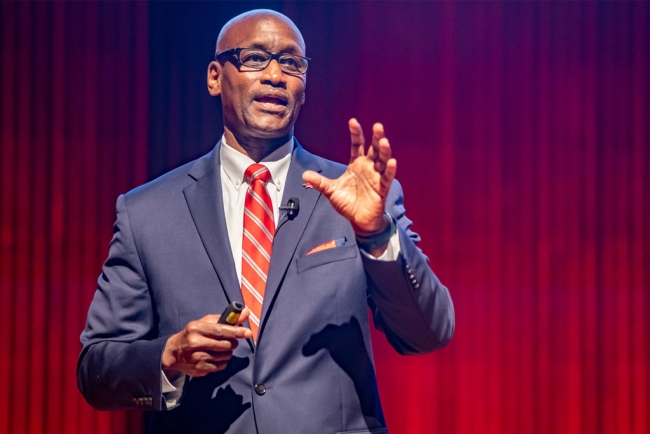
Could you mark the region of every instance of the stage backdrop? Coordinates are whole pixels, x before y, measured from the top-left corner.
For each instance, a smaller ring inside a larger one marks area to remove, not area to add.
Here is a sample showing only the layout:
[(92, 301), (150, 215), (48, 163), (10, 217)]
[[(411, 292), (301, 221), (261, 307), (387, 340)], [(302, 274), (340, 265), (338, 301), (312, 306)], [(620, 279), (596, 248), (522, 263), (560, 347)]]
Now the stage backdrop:
[(80, 347), (78, 340), (110, 238), (116, 196), (212, 149), (222, 131), (220, 103), (207, 95), (205, 77), (219, 29), (233, 15), (261, 5), (289, 15), (303, 32), (311, 58), (307, 96), (295, 134), (309, 151), (346, 163), (349, 151), (348, 118), (357, 117), (368, 132), (373, 121), (383, 122), (398, 162), (398, 176), (406, 195), (406, 208), (435, 272), (451, 291), (457, 312), (456, 336), (445, 350), (425, 356), (399, 357), (378, 332), (373, 337), (380, 390), (389, 428), (394, 433), (646, 433), (650, 428), (650, 341), (650, 293), (650, 82), (650, 4), (646, 3), (413, 2), (135, 3), (1, 3), (1, 11), (0, 297), (0, 433), (119, 433), (140, 431), (141, 418), (137, 412), (100, 413), (89, 408), (76, 389), (75, 364)]

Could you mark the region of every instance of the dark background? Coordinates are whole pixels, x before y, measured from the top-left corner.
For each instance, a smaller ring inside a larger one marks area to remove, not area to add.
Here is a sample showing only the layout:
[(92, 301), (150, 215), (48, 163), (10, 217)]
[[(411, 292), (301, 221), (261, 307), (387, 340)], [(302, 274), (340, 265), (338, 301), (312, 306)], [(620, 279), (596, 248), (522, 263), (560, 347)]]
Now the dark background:
[(349, 151), (348, 118), (357, 117), (368, 132), (374, 121), (383, 122), (398, 162), (398, 178), (405, 189), (407, 210), (435, 272), (450, 289), (457, 312), (456, 334), (448, 348), (430, 355), (404, 358), (396, 355), (378, 332), (373, 335), (379, 385), (389, 427), (393, 433), (645, 433), (649, 430), (650, 356), (649, 328), (650, 210), (650, 3), (569, 2), (159, 2), (2, 2), (0, 40), (0, 204), (0, 433), (116, 433), (140, 431), (141, 417), (137, 412), (104, 413), (91, 410), (76, 389), (75, 366), (80, 347), (78, 342), (111, 234), (116, 196), (210, 150), (223, 132), (219, 102), (206, 92), (206, 72), (221, 25), (238, 13), (263, 5), (283, 12), (295, 21), (305, 37), (310, 64), (306, 100), (295, 133), (309, 151), (346, 163)]

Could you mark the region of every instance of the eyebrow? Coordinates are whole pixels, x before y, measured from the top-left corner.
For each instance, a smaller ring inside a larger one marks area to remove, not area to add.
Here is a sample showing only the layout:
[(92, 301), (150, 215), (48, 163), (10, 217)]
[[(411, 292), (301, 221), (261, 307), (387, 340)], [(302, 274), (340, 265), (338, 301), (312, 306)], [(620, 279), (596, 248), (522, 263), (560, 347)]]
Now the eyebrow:
[[(296, 55), (303, 56), (305, 55), (299, 47), (295, 45), (290, 45), (278, 51), (281, 53), (287, 53)], [(256, 48), (268, 51), (268, 47), (263, 44), (259, 43), (253, 43), (248, 46), (250, 48)]]

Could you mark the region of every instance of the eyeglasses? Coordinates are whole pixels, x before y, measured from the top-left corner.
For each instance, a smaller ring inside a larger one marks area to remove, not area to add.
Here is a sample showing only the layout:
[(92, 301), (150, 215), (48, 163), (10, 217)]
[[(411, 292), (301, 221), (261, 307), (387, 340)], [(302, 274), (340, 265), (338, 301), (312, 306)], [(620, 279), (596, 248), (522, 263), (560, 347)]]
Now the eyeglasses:
[(248, 71), (264, 70), (272, 60), (276, 60), (283, 72), (292, 75), (301, 75), (306, 73), (310, 59), (311, 58), (285, 53), (274, 54), (262, 49), (240, 47), (223, 51), (215, 55), (215, 60), (220, 61), (227, 57), (234, 57), (238, 62), (240, 72), (244, 66)]

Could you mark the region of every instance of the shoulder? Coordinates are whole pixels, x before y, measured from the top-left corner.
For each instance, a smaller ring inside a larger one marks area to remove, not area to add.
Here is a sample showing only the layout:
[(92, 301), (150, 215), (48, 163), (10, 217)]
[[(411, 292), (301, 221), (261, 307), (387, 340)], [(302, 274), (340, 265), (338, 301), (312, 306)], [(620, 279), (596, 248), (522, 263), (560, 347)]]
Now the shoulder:
[(140, 204), (163, 203), (181, 194), (184, 188), (192, 184), (193, 180), (215, 169), (216, 163), (214, 156), (218, 146), (207, 154), (195, 160), (189, 162), (166, 173), (153, 180), (135, 188), (124, 195), (128, 206)]
[(326, 159), (322, 157), (315, 156), (316, 160), (318, 164), (321, 168), (323, 175), (329, 178), (337, 178), (343, 174), (347, 168), (347, 166), (343, 164), (333, 161)]
[(329, 178), (337, 178), (344, 173), (347, 167), (346, 165), (318, 156), (304, 149), (296, 138), (295, 142), (296, 148), (296, 161), (300, 166), (314, 170), (317, 170), (320, 174)]

